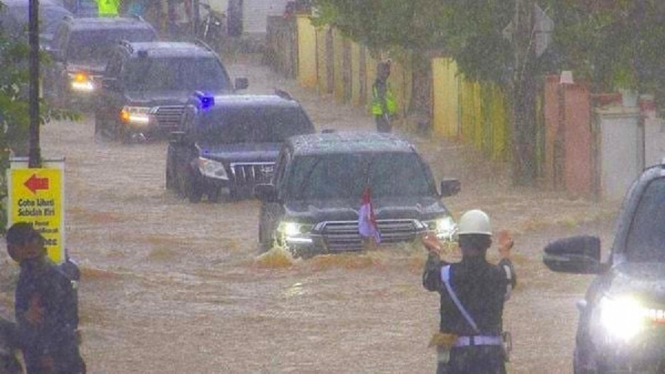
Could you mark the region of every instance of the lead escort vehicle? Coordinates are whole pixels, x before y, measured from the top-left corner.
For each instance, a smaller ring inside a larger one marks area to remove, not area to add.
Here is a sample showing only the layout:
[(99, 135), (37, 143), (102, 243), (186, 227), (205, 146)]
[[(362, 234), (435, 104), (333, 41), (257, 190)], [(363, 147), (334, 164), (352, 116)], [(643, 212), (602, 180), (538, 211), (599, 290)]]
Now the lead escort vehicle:
[(599, 237), (581, 236), (564, 239), (550, 243), (544, 250), (544, 262), (552, 271), (580, 274), (598, 274), (587, 290), (585, 299), (577, 303), (580, 313), (574, 353), (574, 373), (665, 373), (665, 164), (647, 169), (634, 183), (628, 192), (618, 217), (613, 245), (607, 261), (601, 262), (601, 246)]
[(47, 48), (55, 63), (49, 65), (45, 72), (45, 95), (51, 102), (62, 107), (77, 105), (82, 108), (86, 108), (94, 103), (95, 96), (101, 85), (101, 80), (107, 64), (110, 51), (118, 40), (123, 40), (147, 42), (157, 40), (157, 34), (151, 25), (139, 17), (127, 17), (79, 18), (66, 17), (59, 23), (52, 42)]
[(369, 190), (381, 245), (415, 241), (419, 235), (433, 230), (441, 240), (452, 240), (457, 226), (440, 198), (455, 195), (460, 189), (459, 180), (443, 180), (438, 191), (428, 164), (420, 156), (413, 145), (395, 135), (369, 132), (340, 132), (293, 137), (287, 141), (277, 160), (275, 175), (270, 184), (260, 184), (255, 187), (255, 195), (262, 200), (259, 225), (259, 240), (262, 250), (267, 250), (276, 245), (287, 249), (297, 256), (308, 256), (321, 253), (335, 253), (362, 250), (366, 246), (359, 232), (359, 214), (365, 191)]
[(177, 191), (192, 202), (198, 202), (205, 194), (209, 201), (218, 201), (224, 189), (231, 200), (252, 195), (253, 188), (256, 184), (269, 182), (274, 174), (274, 164), (283, 142), (291, 136), (313, 133), (315, 128), (301, 105), (282, 91), (277, 95), (224, 95), (212, 97), (199, 93), (195, 94), (187, 106), (178, 130), (172, 133), (167, 153), (166, 187)]
[(121, 41), (112, 49), (95, 110), (95, 134), (127, 142), (134, 140), (144, 140), (154, 136), (166, 135), (177, 129), (187, 101), (195, 91), (202, 91), (209, 95), (225, 93), (229, 94), (248, 87), (247, 79), (242, 78), (236, 79), (235, 86), (231, 81), (224, 65), (217, 54), (208, 46), (200, 42), (168, 42), (134, 43)]

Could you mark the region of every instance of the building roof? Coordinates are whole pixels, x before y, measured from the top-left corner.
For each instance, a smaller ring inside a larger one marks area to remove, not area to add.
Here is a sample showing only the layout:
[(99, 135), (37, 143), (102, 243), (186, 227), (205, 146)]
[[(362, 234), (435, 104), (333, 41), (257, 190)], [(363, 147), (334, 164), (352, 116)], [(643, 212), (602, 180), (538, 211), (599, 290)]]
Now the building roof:
[(294, 150), (294, 154), (303, 155), (330, 154), (337, 153), (394, 152), (414, 152), (415, 148), (411, 143), (395, 135), (391, 134), (361, 131), (347, 131), (343, 132), (323, 133), (318, 134), (304, 135), (291, 138), (288, 142)]

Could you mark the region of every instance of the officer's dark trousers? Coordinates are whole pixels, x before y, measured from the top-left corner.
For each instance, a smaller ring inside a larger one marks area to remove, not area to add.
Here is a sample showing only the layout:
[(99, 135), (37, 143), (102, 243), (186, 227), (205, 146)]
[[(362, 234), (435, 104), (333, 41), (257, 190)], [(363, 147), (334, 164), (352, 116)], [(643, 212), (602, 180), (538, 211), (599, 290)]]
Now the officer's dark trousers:
[(450, 353), (450, 359), (448, 363), (439, 363), (437, 369), (437, 374), (505, 374), (505, 367), (502, 349), (500, 346), (476, 346), (474, 347), (467, 347), (453, 348)]
[(392, 126), (389, 119), (382, 115), (375, 115), (376, 126), (378, 132), (390, 133), (392, 129)]
[[(64, 344), (58, 348), (57, 352), (53, 352), (51, 356), (54, 362), (54, 366), (53, 370), (50, 374), (86, 374), (86, 366), (80, 355), (78, 347), (74, 342), (70, 344)], [(41, 355), (34, 354), (25, 348), (23, 352), (26, 363), (26, 368), (27, 374), (41, 374), (45, 372), (40, 367), (40, 361)]]

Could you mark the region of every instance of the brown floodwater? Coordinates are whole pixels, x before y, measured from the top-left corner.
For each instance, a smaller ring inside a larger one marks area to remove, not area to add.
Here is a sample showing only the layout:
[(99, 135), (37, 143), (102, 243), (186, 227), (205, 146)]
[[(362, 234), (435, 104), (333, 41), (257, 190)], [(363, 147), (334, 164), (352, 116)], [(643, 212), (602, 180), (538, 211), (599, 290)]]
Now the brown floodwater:
[[(92, 116), (78, 122), (50, 122), (42, 130), (44, 156), (66, 156), (67, 245), (83, 271), (80, 312), (84, 341), (82, 351), (92, 373), (429, 373), (435, 370), (435, 354), (426, 345), (438, 326), (438, 296), (422, 289), (420, 275), (426, 254), (422, 248), (406, 245), (363, 253), (316, 257), (305, 262), (277, 249), (259, 256), (257, 239), (259, 202), (253, 200), (213, 204), (205, 202), (194, 205), (164, 189), (166, 142), (129, 145), (94, 141)], [(584, 276), (564, 276), (551, 273), (541, 264), (540, 251), (549, 240), (582, 232), (600, 235), (608, 249), (615, 208), (547, 191), (511, 188), (506, 165), (483, 162), (477, 153), (456, 143), (412, 137), (437, 176), (460, 177), (463, 187), (461, 194), (445, 201), (456, 217), (468, 208), (482, 208), (492, 216), (495, 229), (510, 229), (516, 236), (515, 260), (520, 283), (506, 307), (505, 325), (513, 334), (515, 349), (510, 369), (514, 373), (569, 373), (577, 318), (575, 304), (591, 278)], [(268, 92), (274, 87), (285, 88), (304, 105), (319, 129), (372, 129), (373, 121), (359, 108), (335, 104), (332, 99), (298, 87), (293, 82), (279, 78), (250, 60), (236, 62), (229, 69), (234, 76), (249, 76), (252, 93)], [(2, 310), (10, 312), (16, 270), (2, 253)]]

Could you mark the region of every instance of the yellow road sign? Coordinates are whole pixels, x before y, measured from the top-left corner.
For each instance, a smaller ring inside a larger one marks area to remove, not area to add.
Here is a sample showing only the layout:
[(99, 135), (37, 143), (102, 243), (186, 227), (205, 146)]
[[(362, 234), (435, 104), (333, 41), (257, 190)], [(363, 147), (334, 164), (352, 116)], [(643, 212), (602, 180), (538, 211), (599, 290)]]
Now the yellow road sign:
[(65, 246), (64, 239), (64, 186), (63, 167), (59, 168), (43, 168), (39, 169), (13, 168), (8, 170), (9, 192), (8, 216), (10, 225), (17, 222), (28, 222), (33, 224), (34, 228), (44, 236), (49, 257), (56, 263), (62, 262), (65, 257), (64, 250)]

